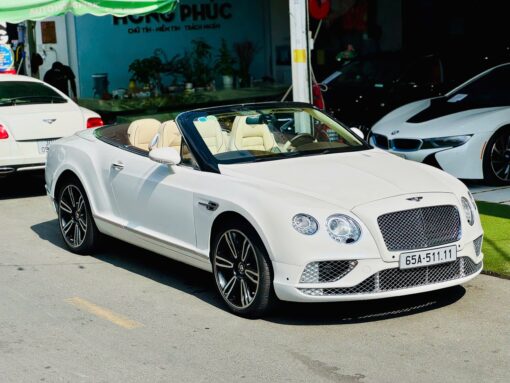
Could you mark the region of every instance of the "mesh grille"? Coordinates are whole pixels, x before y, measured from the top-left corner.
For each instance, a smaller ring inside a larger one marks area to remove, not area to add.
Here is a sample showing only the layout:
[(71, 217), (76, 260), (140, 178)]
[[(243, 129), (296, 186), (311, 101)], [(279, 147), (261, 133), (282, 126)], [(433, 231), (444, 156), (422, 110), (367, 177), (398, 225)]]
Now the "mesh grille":
[(402, 270), (398, 268), (386, 269), (371, 276), (359, 284), (355, 286), (347, 288), (329, 288), (299, 289), (302, 293), (313, 296), (352, 295), (365, 294), (390, 291), (438, 283), (457, 279), (474, 274), (482, 268), (483, 262), (476, 264), (468, 257), (462, 257), (453, 262), (414, 269)]
[(457, 241), (460, 237), (461, 233), (461, 226), (460, 217), (457, 208), (451, 205), (442, 205), (401, 211), (385, 214), (378, 217), (378, 223), (388, 250), (393, 251), (411, 250), (432, 247), (450, 243)]
[(473, 241), (473, 243), (475, 251), (476, 256), (479, 256), (481, 252), (483, 237), (483, 235)]
[(300, 279), (300, 283), (322, 283), (338, 281), (340, 279), (350, 272), (356, 265), (358, 261), (324, 261), (320, 262), (313, 262), (308, 264), (305, 268)]

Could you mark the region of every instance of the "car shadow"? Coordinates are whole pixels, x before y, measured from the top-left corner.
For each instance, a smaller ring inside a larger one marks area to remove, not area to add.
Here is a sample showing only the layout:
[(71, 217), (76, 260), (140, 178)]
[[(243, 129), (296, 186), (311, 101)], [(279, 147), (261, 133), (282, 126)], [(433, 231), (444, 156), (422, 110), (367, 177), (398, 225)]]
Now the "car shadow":
[[(262, 320), (284, 325), (332, 325), (378, 321), (411, 315), (433, 310), (453, 304), (464, 296), (466, 290), (459, 285), (448, 289), (402, 297), (366, 301), (331, 303), (303, 303), (279, 302), (276, 308)], [(156, 282), (192, 295), (213, 306), (222, 310), (227, 311), (222, 299), (217, 295), (211, 274), (191, 266), (181, 263), (107, 236), (99, 251), (91, 257), (121, 268), (150, 279)], [(49, 242), (58, 247), (65, 249), (65, 245), (59, 233), (57, 219), (33, 225), (31, 228), (41, 239)]]
[(42, 196), (46, 194), (45, 188), (44, 171), (33, 171), (29, 172), (23, 172), (17, 173), (4, 177), (0, 177), (0, 200), (23, 198), (29, 197)]

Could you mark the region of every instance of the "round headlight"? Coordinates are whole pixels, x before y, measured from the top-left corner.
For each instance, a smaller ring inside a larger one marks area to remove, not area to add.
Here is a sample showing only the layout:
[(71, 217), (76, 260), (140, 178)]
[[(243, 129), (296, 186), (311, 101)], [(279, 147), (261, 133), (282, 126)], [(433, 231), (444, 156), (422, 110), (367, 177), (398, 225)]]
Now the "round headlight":
[(309, 215), (305, 214), (296, 214), (292, 220), (292, 224), (295, 230), (302, 234), (307, 235), (311, 235), (315, 234), (318, 230), (319, 226), (317, 220), (313, 217)]
[(474, 213), (470, 203), (469, 202), (465, 197), (462, 197), (461, 200), (463, 208), (466, 218), (468, 222), (471, 226), (474, 224)]
[(328, 217), (326, 224), (328, 233), (332, 238), (338, 242), (343, 243), (349, 244), (358, 241), (361, 235), (361, 229), (357, 222), (353, 219), (346, 215), (336, 214)]

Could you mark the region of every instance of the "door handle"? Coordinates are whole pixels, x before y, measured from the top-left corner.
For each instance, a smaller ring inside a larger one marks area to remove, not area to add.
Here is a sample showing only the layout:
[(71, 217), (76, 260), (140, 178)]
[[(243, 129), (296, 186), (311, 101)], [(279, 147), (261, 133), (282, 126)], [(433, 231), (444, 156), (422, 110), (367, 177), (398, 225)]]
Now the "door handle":
[(219, 204), (215, 202), (211, 201), (207, 202), (198, 202), (199, 205), (204, 207), (209, 211), (215, 211), (219, 206)]
[(124, 164), (123, 163), (119, 161), (120, 162), (116, 162), (112, 164), (112, 168), (113, 168), (118, 171), (122, 170), (124, 168)]

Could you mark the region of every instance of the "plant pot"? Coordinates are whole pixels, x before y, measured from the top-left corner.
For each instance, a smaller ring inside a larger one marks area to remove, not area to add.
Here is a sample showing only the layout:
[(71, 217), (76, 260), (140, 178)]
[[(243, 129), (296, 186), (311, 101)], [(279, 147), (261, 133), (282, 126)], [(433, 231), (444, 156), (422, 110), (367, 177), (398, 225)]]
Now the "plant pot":
[(233, 80), (234, 82), (233, 76), (229, 75), (224, 75), (222, 76), (223, 84), (223, 88), (226, 89), (232, 89), (233, 87)]

